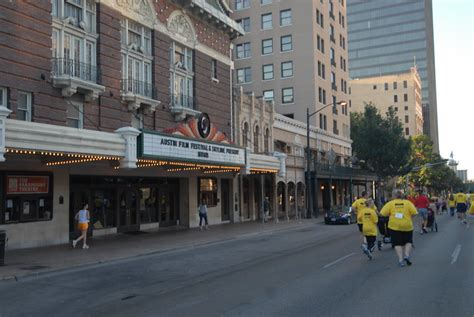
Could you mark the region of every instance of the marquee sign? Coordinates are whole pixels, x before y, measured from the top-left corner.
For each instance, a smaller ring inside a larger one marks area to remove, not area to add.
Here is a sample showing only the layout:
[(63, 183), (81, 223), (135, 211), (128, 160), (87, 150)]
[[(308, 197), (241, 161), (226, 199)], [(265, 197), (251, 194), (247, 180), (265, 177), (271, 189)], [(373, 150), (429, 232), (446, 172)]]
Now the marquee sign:
[(245, 149), (227, 144), (205, 141), (201, 141), (183, 137), (175, 136), (169, 134), (154, 132), (143, 132), (140, 138), (139, 157), (153, 158), (165, 160), (173, 160), (209, 164), (245, 166)]

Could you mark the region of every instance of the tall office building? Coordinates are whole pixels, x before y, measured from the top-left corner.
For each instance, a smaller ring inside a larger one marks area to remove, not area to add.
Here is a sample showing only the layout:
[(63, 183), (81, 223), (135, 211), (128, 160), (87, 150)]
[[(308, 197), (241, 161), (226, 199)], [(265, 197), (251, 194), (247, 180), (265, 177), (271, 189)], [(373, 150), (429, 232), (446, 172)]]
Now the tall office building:
[(347, 0), (349, 52), (349, 65), (350, 77), (354, 79), (361, 78), (395, 74), (408, 72), (416, 64), (422, 83), (422, 99), (423, 107), (426, 107), (430, 118), (423, 118), (426, 124), (424, 133), (430, 136), (435, 151), (439, 152), (436, 88), (433, 25), (432, 4), (431, 0), (392, 0), (388, 1), (376, 0)]
[[(308, 106), (311, 112), (317, 111), (326, 105), (348, 100), (347, 95), (348, 88), (346, 4), (344, 0), (230, 0), (233, 12), (231, 17), (240, 22), (246, 33), (234, 40), (235, 84), (246, 92), (253, 92), (258, 96), (275, 101), (276, 112), (306, 123), (306, 113)], [(327, 135), (346, 140), (350, 139), (348, 105), (328, 107), (311, 118), (311, 124), (317, 126)]]

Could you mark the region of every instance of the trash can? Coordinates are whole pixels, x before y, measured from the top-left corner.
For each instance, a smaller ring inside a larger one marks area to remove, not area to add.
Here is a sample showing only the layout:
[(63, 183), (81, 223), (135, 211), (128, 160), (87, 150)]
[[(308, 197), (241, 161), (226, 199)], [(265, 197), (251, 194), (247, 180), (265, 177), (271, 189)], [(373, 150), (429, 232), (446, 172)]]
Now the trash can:
[(0, 230), (0, 266), (3, 266), (4, 264), (5, 253), (6, 243), (6, 233), (4, 230)]

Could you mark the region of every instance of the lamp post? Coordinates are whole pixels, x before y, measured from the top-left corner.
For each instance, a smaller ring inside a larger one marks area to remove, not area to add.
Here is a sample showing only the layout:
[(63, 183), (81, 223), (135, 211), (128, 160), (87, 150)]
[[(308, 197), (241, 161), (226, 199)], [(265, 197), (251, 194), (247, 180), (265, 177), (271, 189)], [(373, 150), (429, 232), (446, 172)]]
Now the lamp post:
[[(310, 118), (318, 113), (324, 109), (330, 106), (342, 105), (343, 106), (347, 104), (344, 100), (336, 103), (332, 103), (325, 105), (319, 109), (311, 113), (307, 107), (307, 113), (306, 117), (307, 121), (307, 125), (306, 129), (307, 135), (307, 171), (306, 175), (307, 181), (307, 190), (308, 212), (308, 218), (312, 218), (313, 210), (313, 202), (311, 177), (310, 173), (311, 169), (311, 160), (310, 137)], [(315, 166), (314, 176), (317, 181), (317, 172)], [(316, 207), (318, 206), (317, 195), (316, 193), (315, 199)], [(314, 139), (317, 140), (317, 138)], [(316, 146), (317, 148), (317, 143)], [(317, 212), (316, 215), (317, 217)]]

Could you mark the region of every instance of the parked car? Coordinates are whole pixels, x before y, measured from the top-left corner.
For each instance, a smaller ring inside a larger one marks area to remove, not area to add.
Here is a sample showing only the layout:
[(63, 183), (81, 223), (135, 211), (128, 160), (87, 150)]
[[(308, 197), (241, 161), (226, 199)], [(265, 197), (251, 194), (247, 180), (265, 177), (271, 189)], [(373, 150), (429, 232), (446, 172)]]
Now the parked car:
[(325, 213), (325, 219), (324, 217), (325, 224), (351, 224), (357, 222), (357, 218), (356, 214), (352, 209), (352, 207), (348, 206), (334, 206), (333, 208)]

